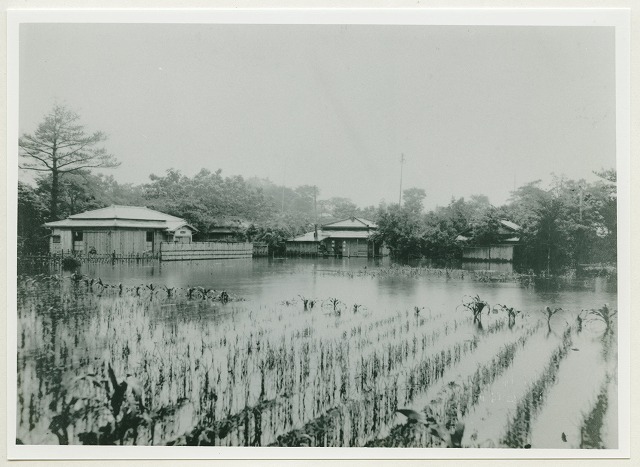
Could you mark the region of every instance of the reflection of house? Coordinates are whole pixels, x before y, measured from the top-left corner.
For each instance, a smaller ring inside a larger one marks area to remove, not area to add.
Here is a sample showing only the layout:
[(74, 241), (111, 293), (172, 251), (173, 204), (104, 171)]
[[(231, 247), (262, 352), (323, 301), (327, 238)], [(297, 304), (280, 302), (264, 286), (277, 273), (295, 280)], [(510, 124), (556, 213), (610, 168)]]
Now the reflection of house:
[(380, 244), (374, 244), (369, 237), (377, 228), (376, 224), (365, 219), (353, 217), (327, 224), (316, 230), (287, 241), (286, 247), (288, 254), (299, 255), (318, 255), (352, 257), (370, 257), (382, 255), (382, 249)]
[[(520, 240), (520, 233), (521, 227), (514, 223), (506, 220), (500, 220), (500, 224), (497, 233), (498, 241), (489, 245), (483, 245), (465, 246), (463, 249), (463, 259), (478, 261), (513, 261), (514, 255), (514, 250)], [(468, 229), (457, 236), (456, 241), (461, 242), (468, 242), (472, 240), (472, 229)]]
[(221, 218), (216, 220), (207, 228), (207, 232), (203, 233), (198, 236), (198, 241), (236, 241), (247, 228), (249, 224), (243, 220), (230, 218)]
[(126, 255), (148, 253), (154, 254), (158, 252), (161, 242), (172, 242), (191, 243), (192, 234), (197, 231), (183, 219), (143, 207), (113, 205), (108, 207), (72, 215), (64, 220), (46, 223), (45, 227), (52, 229), (50, 240), (50, 253), (69, 252)]

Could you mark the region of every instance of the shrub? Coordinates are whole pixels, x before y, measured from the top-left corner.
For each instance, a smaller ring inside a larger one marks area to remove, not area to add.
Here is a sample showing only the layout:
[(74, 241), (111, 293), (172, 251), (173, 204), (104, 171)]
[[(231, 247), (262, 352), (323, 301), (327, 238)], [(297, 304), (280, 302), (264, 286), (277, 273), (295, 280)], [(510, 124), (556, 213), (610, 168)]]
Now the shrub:
[(63, 270), (74, 270), (81, 266), (81, 262), (77, 259), (73, 257), (69, 256), (68, 257), (64, 257), (62, 261), (62, 266)]

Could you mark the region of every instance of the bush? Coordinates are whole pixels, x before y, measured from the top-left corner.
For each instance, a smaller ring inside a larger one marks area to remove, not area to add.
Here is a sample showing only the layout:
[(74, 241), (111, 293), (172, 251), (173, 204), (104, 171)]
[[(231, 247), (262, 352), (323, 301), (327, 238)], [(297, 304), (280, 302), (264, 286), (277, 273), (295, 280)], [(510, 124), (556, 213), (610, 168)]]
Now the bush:
[(69, 256), (68, 257), (64, 257), (62, 261), (62, 266), (63, 270), (74, 270), (81, 266), (81, 262), (77, 259), (73, 257)]

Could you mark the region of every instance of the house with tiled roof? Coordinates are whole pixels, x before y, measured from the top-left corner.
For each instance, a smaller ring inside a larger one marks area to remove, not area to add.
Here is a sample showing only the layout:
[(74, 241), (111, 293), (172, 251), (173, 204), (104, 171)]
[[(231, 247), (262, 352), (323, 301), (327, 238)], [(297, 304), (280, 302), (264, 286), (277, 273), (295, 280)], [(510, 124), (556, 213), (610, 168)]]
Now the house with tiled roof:
[(107, 207), (72, 215), (63, 220), (46, 223), (44, 226), (51, 229), (50, 242), (50, 252), (54, 254), (62, 253), (87, 254), (113, 254), (117, 255), (156, 254), (159, 250), (161, 242), (173, 242), (190, 243), (193, 235), (197, 230), (183, 219), (144, 207), (112, 205)]
[(380, 256), (382, 252), (381, 245), (372, 241), (370, 237), (378, 226), (373, 222), (362, 218), (353, 217), (321, 225), (312, 231), (291, 239), (286, 244), (288, 255), (359, 257), (369, 257)]

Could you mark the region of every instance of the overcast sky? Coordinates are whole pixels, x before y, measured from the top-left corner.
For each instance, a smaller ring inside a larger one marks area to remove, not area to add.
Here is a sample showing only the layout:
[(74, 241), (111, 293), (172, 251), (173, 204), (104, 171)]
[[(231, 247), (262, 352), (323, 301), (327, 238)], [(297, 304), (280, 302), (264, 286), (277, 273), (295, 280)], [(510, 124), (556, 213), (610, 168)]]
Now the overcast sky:
[(106, 148), (122, 162), (121, 168), (109, 171), (121, 182), (146, 182), (150, 173), (161, 174), (171, 166), (190, 176), (202, 168), (223, 170), (223, 175), (259, 176), (293, 187), (304, 184), (318, 185), (321, 197), (344, 196), (363, 206), (398, 200), (401, 153), (405, 155), (403, 188), (422, 187), (427, 193), (426, 207), (446, 204), (451, 197), (486, 194), (495, 205), (505, 202), (514, 186), (540, 178), (549, 181), (551, 172), (573, 178), (593, 179), (591, 171), (615, 166), (615, 111), (614, 28), (598, 27), (547, 27), (226, 25), (22, 24), (20, 32), (20, 133), (31, 133), (56, 101), (78, 111), (87, 129), (107, 132)]

